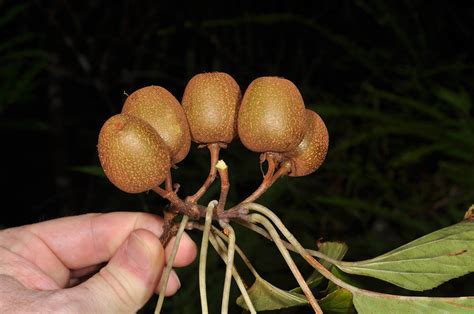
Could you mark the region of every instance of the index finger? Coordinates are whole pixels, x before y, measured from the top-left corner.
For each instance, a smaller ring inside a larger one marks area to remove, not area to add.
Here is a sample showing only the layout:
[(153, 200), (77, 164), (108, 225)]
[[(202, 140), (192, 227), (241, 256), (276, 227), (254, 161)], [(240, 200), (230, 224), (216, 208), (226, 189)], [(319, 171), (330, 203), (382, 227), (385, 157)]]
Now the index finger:
[[(108, 261), (133, 230), (140, 229), (146, 229), (160, 237), (163, 224), (161, 217), (147, 213), (135, 212), (115, 212), (104, 214), (90, 214), (61, 218), (30, 225), (25, 227), (41, 239), (68, 269), (78, 269)], [(185, 233), (174, 266), (181, 266), (189, 264), (194, 258), (195, 244)]]

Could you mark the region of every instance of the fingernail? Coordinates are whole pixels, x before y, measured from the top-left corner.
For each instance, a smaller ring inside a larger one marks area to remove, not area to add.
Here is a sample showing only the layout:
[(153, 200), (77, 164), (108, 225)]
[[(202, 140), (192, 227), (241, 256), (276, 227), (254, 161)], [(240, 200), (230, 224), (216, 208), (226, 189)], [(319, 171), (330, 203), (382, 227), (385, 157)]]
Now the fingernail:
[(150, 267), (150, 253), (148, 247), (144, 241), (134, 232), (129, 236), (126, 249), (126, 253), (128, 257), (135, 267), (141, 270), (148, 270)]
[(173, 270), (170, 274), (170, 279), (174, 279), (177, 285), (176, 289), (175, 291), (179, 290), (181, 286), (181, 283), (179, 278), (176, 272)]

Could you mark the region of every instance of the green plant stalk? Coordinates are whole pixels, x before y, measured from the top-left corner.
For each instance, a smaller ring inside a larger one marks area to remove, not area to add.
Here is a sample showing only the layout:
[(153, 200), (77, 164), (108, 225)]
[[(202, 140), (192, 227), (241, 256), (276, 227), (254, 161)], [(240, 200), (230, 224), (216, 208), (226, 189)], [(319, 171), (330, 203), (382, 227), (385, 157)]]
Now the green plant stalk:
[(310, 289), (302, 276), (293, 260), (290, 255), (288, 251), (283, 244), (278, 233), (269, 220), (260, 214), (251, 214), (249, 217), (249, 221), (259, 223), (263, 225), (267, 229), (278, 248), (281, 254), (287, 263), (295, 278), (306, 296), (308, 301), (315, 312), (316, 313), (323, 313)]
[[(235, 245), (235, 249), (242, 260), (253, 275), (255, 277), (260, 277), (260, 276), (248, 258), (238, 245)], [(217, 228), (213, 226), (212, 228), (212, 232), (216, 234), (223, 240), (227, 242), (229, 241), (227, 236), (218, 229)]]
[(154, 314), (161, 313), (162, 308), (165, 296), (165, 292), (174, 261), (176, 257), (180, 242), (189, 218), (188, 216), (184, 215), (180, 224), (172, 250), (171, 254), (168, 260), (162, 276), (161, 284), (159, 292), (159, 298), (155, 310)]
[[(243, 281), (239, 274), (234, 265), (232, 265), (232, 275), (234, 278), (245, 302), (251, 314), (255, 314), (256, 311), (248, 294), (246, 286)], [(218, 230), (214, 227), (210, 235), (209, 239), (211, 244), (222, 259), (225, 263), (228, 259), (225, 251), (226, 247), (222, 240), (214, 235)]]
[(225, 223), (221, 223), (221, 226), (225, 231), (228, 235), (229, 240), (227, 250), (226, 270), (224, 283), (221, 310), (221, 314), (228, 314), (228, 309), (230, 292), (232, 276), (232, 269), (234, 261), (236, 236), (233, 228), (229, 224)]
[[(236, 220), (239, 224), (261, 235), (271, 241), (273, 241), (272, 237), (271, 236), (265, 229), (259, 226), (249, 222), (241, 220)], [(320, 258), (332, 264), (336, 264), (341, 262), (336, 260), (324, 254), (319, 251), (310, 249), (305, 249), (309, 254), (315, 257)], [(286, 241), (282, 240), (283, 245), (289, 250), (298, 253), (298, 250), (290, 243)]]
[(214, 209), (217, 204), (217, 201), (211, 201), (208, 205), (206, 212), (205, 222), (201, 244), (199, 263), (199, 287), (201, 303), (201, 307), (202, 313), (208, 313), (207, 293), (206, 288), (206, 267), (208, 244), (209, 240), (209, 236), (212, 220), (213, 213)]
[[(337, 285), (347, 289), (352, 292), (356, 292), (362, 290), (348, 284), (336, 277), (320, 263), (309, 254), (306, 250), (297, 240), (292, 234), (284, 225), (280, 219), (269, 209), (259, 204), (253, 203), (244, 204), (249, 210), (253, 210), (260, 213), (264, 215), (270, 219), (304, 259), (317, 270), (325, 277), (330, 280)], [(275, 240), (273, 236), (271, 237)], [(253, 216), (254, 214), (249, 215)]]

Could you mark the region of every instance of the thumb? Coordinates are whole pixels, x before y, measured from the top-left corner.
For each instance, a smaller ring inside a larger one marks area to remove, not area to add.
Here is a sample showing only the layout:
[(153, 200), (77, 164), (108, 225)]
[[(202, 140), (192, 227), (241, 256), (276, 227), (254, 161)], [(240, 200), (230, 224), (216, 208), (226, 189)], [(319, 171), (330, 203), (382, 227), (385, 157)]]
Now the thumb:
[(164, 267), (165, 259), (163, 246), (156, 235), (147, 230), (141, 229), (132, 232), (127, 239), (116, 252), (107, 265), (91, 278), (74, 289), (78, 288), (82, 290), (80, 299), (85, 311), (101, 313), (110, 313), (135, 312), (144, 306), (154, 292)]

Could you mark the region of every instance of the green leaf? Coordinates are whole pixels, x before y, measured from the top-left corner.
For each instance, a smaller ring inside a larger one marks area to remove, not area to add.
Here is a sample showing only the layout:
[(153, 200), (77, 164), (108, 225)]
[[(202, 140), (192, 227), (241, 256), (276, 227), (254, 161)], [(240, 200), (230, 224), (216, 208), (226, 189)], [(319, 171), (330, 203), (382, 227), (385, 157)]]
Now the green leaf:
[(324, 313), (355, 313), (355, 310), (353, 306), (352, 298), (352, 294), (348, 290), (341, 288), (337, 288), (336, 290), (330, 293), (326, 296), (320, 300), (318, 302)]
[[(319, 247), (319, 251), (329, 257), (330, 257), (335, 260), (340, 260), (344, 257), (348, 250), (348, 246), (343, 242), (333, 242), (327, 241), (329, 242), (322, 242)], [(333, 265), (330, 263), (324, 260), (321, 261), (321, 262), (325, 268), (330, 269)]]
[[(276, 287), (260, 277), (256, 277), (256, 281), (250, 288), (248, 291), (249, 296), (257, 312), (268, 310), (275, 310), (297, 306), (307, 305), (308, 301), (304, 295), (289, 292)], [(248, 310), (248, 309), (242, 296), (239, 296), (236, 301), (238, 305)]]
[(335, 266), (347, 273), (368, 276), (380, 279), (410, 290), (421, 291), (431, 289), (447, 281), (464, 275), (474, 271), (474, 223), (470, 221), (464, 221), (455, 225), (441, 229), (411, 242), (381, 256), (368, 260), (357, 262), (340, 262)]
[(80, 172), (86, 174), (102, 177), (105, 177), (105, 174), (101, 166), (78, 166), (76, 167), (72, 167), (71, 170), (78, 172)]
[(379, 313), (401, 314), (412, 313), (428, 313), (432, 314), (441, 313), (474, 313), (474, 297), (444, 298), (410, 297), (372, 293), (356, 293), (353, 294), (353, 299), (354, 305), (358, 312), (362, 314)]

